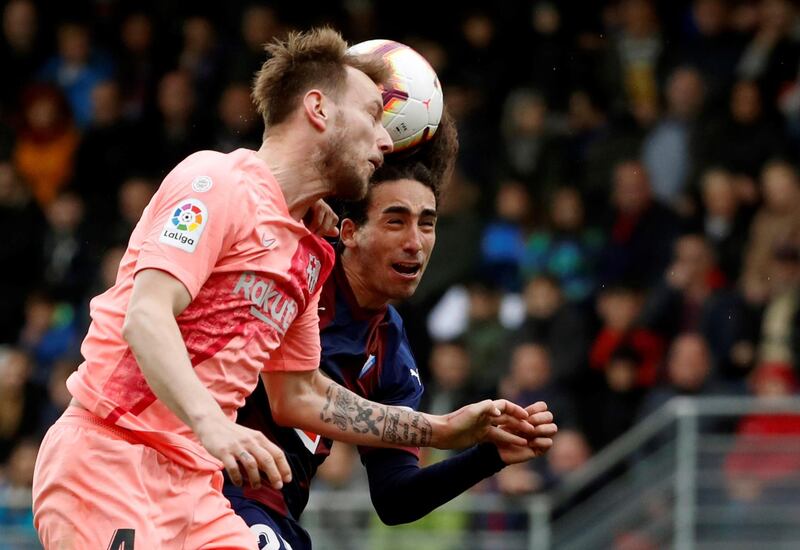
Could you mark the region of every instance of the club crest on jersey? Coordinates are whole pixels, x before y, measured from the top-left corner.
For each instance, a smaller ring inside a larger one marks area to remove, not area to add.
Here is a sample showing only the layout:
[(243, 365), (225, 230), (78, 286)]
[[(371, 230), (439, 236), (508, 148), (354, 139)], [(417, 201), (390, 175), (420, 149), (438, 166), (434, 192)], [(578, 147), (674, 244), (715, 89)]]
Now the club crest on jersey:
[(308, 290), (312, 295), (318, 281), (321, 268), (321, 264), (318, 258), (312, 254), (310, 254), (308, 264), (306, 270)]
[(312, 454), (315, 453), (321, 439), (321, 435), (295, 428), (295, 431), (303, 444)]
[(213, 185), (213, 179), (209, 176), (201, 175), (203, 176), (198, 176), (193, 179), (191, 185), (192, 189), (196, 192), (203, 193), (209, 191)]
[(368, 373), (376, 363), (376, 359), (375, 355), (370, 354), (367, 359), (362, 368), (359, 374), (359, 378), (361, 378)]
[(232, 295), (240, 294), (252, 304), (250, 310), (251, 314), (276, 330), (279, 334), (284, 335), (297, 315), (298, 309), (296, 301), (284, 293), (272, 280), (259, 277), (251, 272), (243, 272), (233, 290)]
[(202, 201), (194, 198), (190, 198), (179, 201), (171, 211), (160, 233), (159, 242), (188, 252), (193, 253), (208, 222), (208, 210)]

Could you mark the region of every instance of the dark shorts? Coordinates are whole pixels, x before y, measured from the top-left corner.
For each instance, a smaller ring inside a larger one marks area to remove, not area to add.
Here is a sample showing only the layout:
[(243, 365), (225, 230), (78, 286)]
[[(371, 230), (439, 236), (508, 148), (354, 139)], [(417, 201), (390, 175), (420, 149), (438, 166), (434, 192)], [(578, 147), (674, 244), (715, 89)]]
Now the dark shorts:
[(239, 488), (226, 483), (223, 491), (236, 514), (242, 517), (251, 530), (258, 539), (260, 550), (308, 550), (312, 548), (310, 536), (296, 521), (283, 516), (258, 502), (243, 496)]

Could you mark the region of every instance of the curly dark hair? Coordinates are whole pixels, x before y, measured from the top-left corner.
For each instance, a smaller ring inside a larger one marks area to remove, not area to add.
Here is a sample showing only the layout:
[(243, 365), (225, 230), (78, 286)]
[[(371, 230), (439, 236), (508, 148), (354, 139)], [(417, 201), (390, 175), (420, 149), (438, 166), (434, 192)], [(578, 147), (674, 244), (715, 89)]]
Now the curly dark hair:
[(339, 209), (342, 218), (349, 218), (360, 226), (367, 222), (367, 213), (371, 198), (371, 193), (374, 188), (386, 182), (406, 179), (418, 181), (433, 191), (437, 204), (441, 188), (449, 179), (453, 170), (458, 150), (458, 138), (455, 122), (445, 109), (439, 126), (433, 137), (428, 141), (410, 151), (391, 154), (386, 156), (384, 164), (373, 175), (370, 181), (367, 195), (363, 200), (342, 203)]

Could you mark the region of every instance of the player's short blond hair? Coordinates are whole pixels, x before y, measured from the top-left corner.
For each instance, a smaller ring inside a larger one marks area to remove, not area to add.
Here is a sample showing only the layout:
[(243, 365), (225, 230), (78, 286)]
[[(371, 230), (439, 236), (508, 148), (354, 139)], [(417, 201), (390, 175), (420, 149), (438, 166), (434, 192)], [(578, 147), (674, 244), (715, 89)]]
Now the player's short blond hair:
[(339, 32), (327, 27), (323, 27), (304, 32), (291, 32), (285, 40), (276, 40), (264, 46), (270, 56), (255, 77), (252, 96), (258, 111), (263, 117), (267, 129), (284, 121), (298, 106), (301, 99), (308, 90), (316, 88), (337, 100), (346, 80), (346, 67), (350, 66), (363, 72), (377, 84), (385, 83), (389, 76), (389, 68), (378, 55), (348, 55), (347, 50), (348, 46)]

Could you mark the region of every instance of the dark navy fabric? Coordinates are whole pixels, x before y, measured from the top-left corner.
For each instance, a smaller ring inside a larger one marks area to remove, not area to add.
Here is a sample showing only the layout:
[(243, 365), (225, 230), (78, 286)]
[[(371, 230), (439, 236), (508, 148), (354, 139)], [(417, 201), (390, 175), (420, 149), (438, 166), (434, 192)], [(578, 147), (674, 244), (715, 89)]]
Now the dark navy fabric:
[[(322, 354), (320, 368), (325, 375), (359, 395), (376, 402), (417, 409), (423, 392), (415, 361), (407, 340), (401, 317), (391, 305), (374, 311), (359, 307), (339, 262), (337, 266), (325, 285), (320, 300)], [(244, 496), (255, 500), (285, 517), (297, 519), (307, 504), (310, 482), (319, 466), (329, 454), (332, 441), (300, 430), (278, 426), (272, 417), (264, 385), (260, 384), (238, 412), (238, 423), (260, 431), (284, 450), (293, 474), (292, 480), (279, 491), (271, 488), (266, 484), (256, 491), (250, 488), (241, 489)], [(418, 457), (418, 448), (409, 448), (404, 451)], [(363, 456), (373, 449), (359, 448)]]
[(229, 500), (237, 514), (244, 519), (258, 541), (258, 550), (312, 550), (310, 535), (294, 521), (279, 514), (255, 501), (245, 497), (242, 490), (231, 484), (226, 484), (223, 492)]

